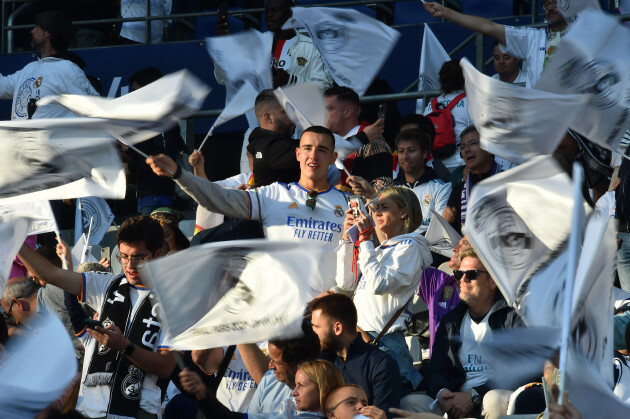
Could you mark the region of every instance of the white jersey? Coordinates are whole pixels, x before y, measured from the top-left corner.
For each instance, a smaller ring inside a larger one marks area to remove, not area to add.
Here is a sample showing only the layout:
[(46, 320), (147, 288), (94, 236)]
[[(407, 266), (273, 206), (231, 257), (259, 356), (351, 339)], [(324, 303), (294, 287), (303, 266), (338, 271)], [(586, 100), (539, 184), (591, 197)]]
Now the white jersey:
[[(196, 210), (195, 229), (195, 234), (200, 231), (220, 225), (224, 222), (224, 215), (212, 212), (199, 205)], [(241, 173), (226, 179), (214, 182), (215, 184), (224, 188), (237, 188), (243, 184), (247, 184), (253, 174), (250, 172), (245, 173)]]
[[(517, 76), (513, 82), (511, 84), (517, 85), (523, 87), (527, 87), (527, 77), (525, 73), (523, 71), (519, 70), (519, 72)], [(493, 74), (495, 75), (491, 76), (493, 78), (499, 80), (500, 78), (499, 74)]]
[[(221, 381), (216, 394), (217, 400), (234, 412), (245, 412), (247, 409), (257, 387), (257, 384), (246, 368), (239, 350), (236, 348), (228, 365), (224, 376)], [(267, 345), (267, 341), (258, 344), (258, 347), (268, 356)]]
[(440, 214), (443, 212), (447, 205), (448, 200), (452, 190), (452, 186), (450, 182), (446, 183), (440, 179), (432, 179), (430, 181), (417, 185), (412, 189), (418, 198), (421, 206), (423, 218), (420, 226), (416, 231), (423, 234), (426, 232), (430, 223), (432, 216), (431, 210), (433, 210)]
[[(99, 313), (103, 304), (105, 295), (111, 283), (119, 275), (99, 272), (88, 272), (83, 274), (82, 288), (80, 296), (80, 302), (85, 302)], [(77, 410), (87, 417), (94, 418), (106, 416), (109, 403), (111, 389), (109, 385), (98, 385), (96, 386), (83, 386), (83, 397), (77, 405)], [(161, 390), (157, 385), (158, 376), (151, 374), (145, 374), (141, 395), (140, 408), (152, 414), (157, 414), (160, 408)], [(151, 291), (147, 287), (131, 285), (130, 290), (130, 296), (132, 308), (129, 320), (133, 319), (138, 308)], [(163, 327), (155, 341), (154, 351), (166, 349), (162, 344), (165, 339)], [(82, 380), (84, 382), (86, 370), (84, 365)], [(92, 350), (94, 344), (87, 346), (86, 350)], [(128, 283), (127, 279), (123, 277), (121, 284)], [(107, 319), (98, 318), (103, 322)]]
[[(451, 111), (453, 122), (453, 126), (455, 137), (456, 145), (459, 145), (461, 132), (467, 127), (473, 123), (468, 111), (468, 97), (466, 96), (457, 103)], [(463, 166), (464, 162), (458, 151), (455, 151), (453, 155), (445, 159), (442, 159), (442, 163), (449, 169), (453, 169), (459, 166)], [(440, 95), (437, 101), (440, 106), (445, 107), (458, 95), (464, 92), (462, 89), (457, 91)], [(424, 111), (425, 116), (434, 111), (430, 100)]]
[(492, 371), (491, 364), (481, 349), (482, 342), (490, 340), (492, 336), (492, 330), (487, 321), (492, 310), (479, 323), (475, 323), (467, 312), (464, 318), (460, 329), (460, 333), (462, 341), (458, 356), (463, 368), (466, 372), (466, 380), (459, 391), (465, 392), (469, 391), (474, 387), (481, 386), (494, 378)]
[[(146, 43), (146, 25), (145, 21), (135, 21), (131, 22), (123, 22), (120, 34), (121, 37), (140, 43)], [(120, 14), (122, 18), (145, 17), (147, 13), (146, 0), (122, 0), (120, 4)], [(151, 16), (169, 15), (171, 12), (172, 0), (150, 0), (150, 12)], [(163, 39), (163, 30), (171, 20), (151, 20), (151, 30), (150, 43), (160, 43)]]

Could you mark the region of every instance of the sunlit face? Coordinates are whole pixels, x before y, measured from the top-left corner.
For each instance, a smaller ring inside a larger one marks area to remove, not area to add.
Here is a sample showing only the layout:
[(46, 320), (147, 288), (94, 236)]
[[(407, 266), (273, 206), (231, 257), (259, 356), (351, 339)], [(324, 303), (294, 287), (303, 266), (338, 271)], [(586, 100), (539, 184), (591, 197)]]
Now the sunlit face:
[(129, 260), (129, 258), (146, 258), (143, 263), (147, 262), (161, 255), (161, 249), (159, 249), (153, 254), (148, 250), (144, 241), (137, 241), (139, 242), (127, 243), (121, 242), (119, 245), (119, 251), (121, 258), (121, 264), (125, 275), (130, 284), (135, 285), (143, 285), (137, 268), (140, 263), (136, 263)]
[(372, 215), (375, 223), (375, 228), (381, 231), (387, 239), (400, 235), (404, 230), (404, 220), (407, 216), (408, 212), (406, 208), (401, 208), (393, 201), (383, 195), (381, 195), (376, 205), (376, 207)]
[(403, 140), (398, 142), (397, 148), (398, 160), (401, 170), (406, 174), (414, 175), (425, 168), (425, 160), (429, 154), (420, 148), (417, 142)]
[(282, 350), (269, 342), (268, 349), (270, 359), (269, 364), (269, 369), (274, 370), (277, 380), (287, 385), (292, 388), (296, 385), (294, 381), (297, 368), (292, 368), (289, 364), (282, 360)]
[(295, 387), (292, 393), (295, 398), (296, 406), (299, 411), (306, 411), (317, 412), (321, 411), (320, 402), (320, 396), (319, 389), (316, 383), (310, 380), (310, 378), (300, 369), (298, 369), (295, 376)]
[(480, 137), (478, 131), (470, 131), (461, 138), (460, 145), (461, 155), (465, 163), (465, 166), (473, 173), (478, 174), (488, 166), (492, 164), (493, 159), (492, 155), (480, 147)]
[(163, 230), (164, 238), (164, 239), (168, 245), (170, 251), (178, 251), (175, 238), (175, 234), (172, 226), (169, 224), (162, 222), (160, 222), (161, 225)]
[(320, 342), (321, 349), (327, 351), (337, 351), (339, 347), (336, 341), (336, 336), (333, 330), (333, 322), (330, 317), (323, 314), (321, 310), (314, 310), (312, 314), (312, 321), (311, 321), (313, 330), (318, 337)]
[(289, 136), (291, 136), (295, 133), (296, 126), (291, 120), (288, 116), (285, 110), (282, 106), (278, 106), (270, 111), (271, 119), (272, 117), (273, 130), (274, 132)]
[(351, 419), (360, 414), (363, 407), (368, 406), (368, 402), (366, 394), (361, 388), (353, 387), (341, 387), (330, 393), (326, 400), (326, 408), (328, 418), (345, 419)]
[(301, 137), (299, 146), (296, 150), (296, 157), (300, 164), (301, 173), (301, 177), (315, 181), (320, 181), (326, 179), (327, 172), (330, 165), (334, 164), (337, 154), (334, 150), (333, 143), (328, 135), (309, 132), (305, 132)]
[(503, 53), (500, 49), (498, 45), (495, 45), (493, 49), (493, 61), (495, 70), (499, 75), (503, 75), (508, 76), (518, 73), (519, 69), (519, 60), (513, 56)]
[(468, 241), (467, 237), (463, 237), (458, 243), (458, 244), (453, 247), (453, 255), (448, 263), (449, 268), (454, 269), (460, 269), (460, 265), (459, 254), (463, 251), (472, 247)]
[[(480, 272), (475, 280), (468, 280), (466, 276), (458, 281), (458, 286), (460, 299), (470, 305), (479, 302), (486, 302), (491, 301), (494, 297), (494, 291), (497, 287), (488, 272)], [(470, 270), (480, 270), (485, 271), (487, 270), (478, 258), (474, 257), (465, 257), (461, 262), (459, 269), (463, 271)]]

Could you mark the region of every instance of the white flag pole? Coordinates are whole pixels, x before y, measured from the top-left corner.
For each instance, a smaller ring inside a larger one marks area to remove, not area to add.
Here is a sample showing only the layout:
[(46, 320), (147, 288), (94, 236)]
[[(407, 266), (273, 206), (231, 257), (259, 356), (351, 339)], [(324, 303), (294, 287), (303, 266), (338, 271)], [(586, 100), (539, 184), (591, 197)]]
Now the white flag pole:
[[(62, 263), (62, 267), (64, 270), (68, 270), (68, 267), (65, 255), (63, 255), (61, 259)], [(55, 232), (58, 243), (61, 243), (60, 233), (59, 230), (55, 230)]]
[(572, 301), (576, 272), (582, 236), (581, 231), (583, 227), (580, 221), (584, 219), (579, 215), (584, 211), (582, 201), (582, 190), (583, 168), (579, 163), (574, 163), (572, 180), (575, 201), (572, 218), (571, 232), (569, 238), (568, 263), (566, 273), (564, 306), (563, 306), (562, 329), (561, 342), (559, 363), (560, 377), (560, 396), (559, 403), (562, 405), (564, 401), (564, 394), (566, 386), (566, 372), (570, 329), (571, 321)]
[[(150, 156), (140, 150), (134, 146), (130, 144), (127, 143), (119, 138), (116, 139), (128, 147), (132, 150), (136, 152), (140, 155), (146, 159), (148, 159)], [(169, 169), (165, 169), (167, 170), (169, 174), (174, 175), (174, 173)]]
[(87, 236), (86, 237), (81, 259), (81, 263), (85, 262), (87, 259), (87, 254), (89, 246), (89, 240), (90, 238), (93, 221), (93, 217), (94, 216), (90, 217), (90, 222)]

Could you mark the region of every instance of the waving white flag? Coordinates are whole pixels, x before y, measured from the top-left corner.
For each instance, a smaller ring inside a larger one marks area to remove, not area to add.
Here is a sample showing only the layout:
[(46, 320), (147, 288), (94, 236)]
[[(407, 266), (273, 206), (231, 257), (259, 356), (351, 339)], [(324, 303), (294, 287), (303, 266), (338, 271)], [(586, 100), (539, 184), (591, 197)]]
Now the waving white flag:
[[(543, 73), (535, 88), (549, 92), (563, 94), (580, 93), (588, 96), (588, 103), (576, 117), (571, 120), (570, 127), (592, 141), (615, 152), (626, 130), (630, 127), (630, 49), (630, 29), (621, 25), (615, 18), (600, 11), (589, 9), (580, 13), (579, 18), (571, 27), (554, 53), (551, 61)], [(556, 119), (552, 116), (549, 120)]]
[(91, 223), (92, 227), (90, 233), (89, 244), (94, 245), (99, 244), (114, 219), (114, 215), (111, 210), (105, 199), (96, 197), (85, 197), (76, 199), (75, 230), (75, 244), (79, 240), (82, 234), (87, 234)]
[(48, 201), (44, 200), (43, 201), (25, 202), (15, 202), (11, 203), (7, 202), (0, 204), (0, 222), (12, 222), (14, 219), (26, 217), (30, 218), (30, 225), (26, 236), (58, 231), (56, 221), (50, 205)]
[[(418, 91), (433, 91), (440, 90), (439, 75), (439, 71), (444, 63), (451, 59), (449, 55), (426, 23), (425, 24), (421, 50), (419, 70), (419, 78)], [(419, 98), (416, 107), (416, 113), (423, 114), (426, 104), (423, 98)]]
[[(359, 96), (363, 95), (389, 56), (399, 37), (400, 33), (381, 22), (366, 15), (356, 10), (348, 9), (321, 7), (311, 8), (294, 7), (292, 17), (284, 24), (283, 29), (298, 28), (305, 28), (316, 47), (320, 53), (326, 67), (336, 82), (340, 85), (352, 88)], [(376, 53), (367, 53), (372, 50)]]
[(274, 93), (279, 102), (285, 110), (289, 118), (298, 126), (303, 130), (315, 125), (325, 126), (326, 120), (326, 106), (322, 92), (316, 83), (306, 83), (276, 88)]
[(425, 237), (430, 243), (430, 250), (437, 253), (450, 258), (453, 256), (453, 252), (452, 248), (459, 243), (462, 238), (444, 218), (440, 214), (433, 210), (430, 210), (432, 214), (431, 220), (426, 232)]
[(297, 246), (290, 242), (271, 242), (264, 240), (243, 240), (196, 246), (150, 262), (139, 267), (141, 276), (157, 295), (164, 313), (163, 320), (172, 339), (168, 345), (178, 349), (200, 349), (259, 341), (275, 337), (298, 335), (306, 304), (314, 297), (314, 289), (320, 289), (323, 279), (320, 273), (321, 260), (326, 251), (320, 246)]
[(597, 10), (601, 10), (599, 1), (595, 0), (562, 0), (556, 2), (557, 8), (562, 14), (565, 20), (569, 25), (574, 23), (577, 19), (579, 13), (584, 10), (591, 8)]
[(465, 57), (460, 63), (466, 82), (466, 91), (468, 99), (468, 111), (480, 134), (481, 147), (487, 151), (513, 163), (520, 164), (533, 157), (541, 155), (551, 155), (561, 141), (571, 123), (583, 109), (588, 99), (582, 95), (561, 95), (524, 88), (489, 77), (476, 70)]

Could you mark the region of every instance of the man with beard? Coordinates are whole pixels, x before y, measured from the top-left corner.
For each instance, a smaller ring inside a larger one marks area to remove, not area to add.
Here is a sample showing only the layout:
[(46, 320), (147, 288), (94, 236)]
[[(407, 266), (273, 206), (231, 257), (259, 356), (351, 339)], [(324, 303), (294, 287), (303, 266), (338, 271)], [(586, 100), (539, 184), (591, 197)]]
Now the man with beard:
[(398, 407), (401, 396), (401, 386), (399, 369), (396, 361), (377, 347), (366, 343), (357, 332), (357, 312), (353, 302), (349, 297), (341, 294), (330, 294), (314, 301), (312, 305), (312, 320), (313, 330), (319, 337), (322, 350), (321, 358), (334, 363), (342, 372), (345, 382), (360, 385), (365, 391), (369, 404), (387, 412), (390, 407)]
[(40, 58), (36, 61), (30, 63), (16, 73), (6, 76), (0, 75), (0, 98), (5, 99), (13, 98), (11, 119), (52, 118), (58, 118), (74, 116), (72, 112), (58, 104), (54, 103), (39, 108), (36, 104), (39, 99), (45, 96), (63, 94), (98, 95), (81, 69), (86, 64), (76, 55), (67, 51), (69, 45), (72, 39), (72, 23), (68, 16), (60, 12), (54, 11), (47, 11), (36, 16), (36, 25), (31, 31), (33, 48), (40, 53)]

